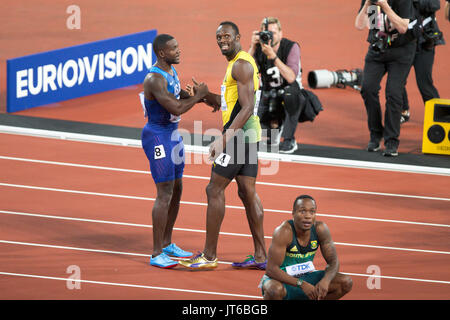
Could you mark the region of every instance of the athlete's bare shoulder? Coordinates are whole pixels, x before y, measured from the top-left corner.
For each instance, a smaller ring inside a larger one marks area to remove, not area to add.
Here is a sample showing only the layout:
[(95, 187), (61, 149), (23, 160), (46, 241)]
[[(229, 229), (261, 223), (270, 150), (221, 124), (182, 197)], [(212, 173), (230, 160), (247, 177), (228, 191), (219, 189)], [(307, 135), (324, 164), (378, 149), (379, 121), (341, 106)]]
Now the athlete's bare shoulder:
[(161, 74), (157, 73), (149, 72), (146, 76), (143, 83), (144, 90), (144, 94), (147, 99), (154, 99), (156, 94), (162, 91), (163, 92), (168, 90), (164, 90), (167, 86), (167, 81)]
[(232, 71), (232, 75), (233, 79), (238, 80), (243, 79), (241, 80), (253, 79), (253, 71), (254, 73), (253, 67), (249, 61), (242, 59), (238, 59), (233, 65)]
[(328, 230), (328, 226), (322, 221), (320, 221), (316, 220), (315, 223), (315, 227), (317, 232), (320, 233)]
[(279, 241), (285, 242), (289, 242), (292, 240), (293, 232), (292, 234), (292, 229), (290, 223), (287, 221), (285, 221), (279, 225), (274, 231), (273, 235), (273, 239), (277, 239)]
[(317, 236), (318, 236), (321, 243), (329, 242), (333, 240), (332, 239), (330, 231), (328, 227), (325, 222), (320, 221), (316, 221), (315, 225)]

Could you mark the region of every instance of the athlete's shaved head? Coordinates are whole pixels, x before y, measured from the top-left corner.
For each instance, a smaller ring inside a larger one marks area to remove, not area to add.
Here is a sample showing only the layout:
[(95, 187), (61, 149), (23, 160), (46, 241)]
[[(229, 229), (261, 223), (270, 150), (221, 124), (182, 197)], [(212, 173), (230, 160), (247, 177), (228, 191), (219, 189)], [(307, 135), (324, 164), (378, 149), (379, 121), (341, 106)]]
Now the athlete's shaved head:
[(167, 42), (173, 39), (174, 39), (174, 37), (170, 35), (166, 34), (159, 34), (161, 35), (156, 36), (154, 40), (153, 41), (153, 49), (156, 55), (159, 56), (158, 52), (163, 49)]
[(221, 22), (219, 26), (221, 26), (226, 25), (231, 26), (235, 33), (235, 35), (238, 35), (239, 34), (239, 30), (238, 26), (234, 23), (230, 21), (225, 21)]
[(298, 196), (295, 200), (293, 204), (293, 211), (295, 211), (297, 204), (300, 200), (306, 199), (310, 199), (311, 200), (316, 204), (315, 200), (312, 196), (308, 195), (301, 195), (299, 196)]

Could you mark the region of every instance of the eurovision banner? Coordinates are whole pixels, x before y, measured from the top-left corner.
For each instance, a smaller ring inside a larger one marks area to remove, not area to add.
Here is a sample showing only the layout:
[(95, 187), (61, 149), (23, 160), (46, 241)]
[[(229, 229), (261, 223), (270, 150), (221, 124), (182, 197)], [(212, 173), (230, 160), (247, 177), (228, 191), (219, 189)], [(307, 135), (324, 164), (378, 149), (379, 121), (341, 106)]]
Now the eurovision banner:
[(16, 58), (7, 60), (7, 112), (14, 112), (38, 106), (57, 102), (142, 83), (150, 67), (156, 62), (156, 58), (152, 53), (152, 43), (157, 34), (156, 30), (142, 32), (61, 49)]

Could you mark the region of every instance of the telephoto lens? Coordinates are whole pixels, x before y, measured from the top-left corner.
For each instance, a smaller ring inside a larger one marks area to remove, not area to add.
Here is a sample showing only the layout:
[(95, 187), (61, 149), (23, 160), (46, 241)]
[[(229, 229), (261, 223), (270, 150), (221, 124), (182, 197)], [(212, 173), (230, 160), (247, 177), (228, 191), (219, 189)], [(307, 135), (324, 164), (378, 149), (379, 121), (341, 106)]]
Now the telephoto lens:
[(328, 88), (332, 87), (343, 88), (349, 86), (356, 90), (360, 91), (360, 87), (362, 82), (363, 73), (362, 69), (357, 68), (349, 71), (345, 70), (330, 71), (325, 69), (315, 70), (308, 73), (308, 82), (309, 86), (313, 89), (322, 88)]

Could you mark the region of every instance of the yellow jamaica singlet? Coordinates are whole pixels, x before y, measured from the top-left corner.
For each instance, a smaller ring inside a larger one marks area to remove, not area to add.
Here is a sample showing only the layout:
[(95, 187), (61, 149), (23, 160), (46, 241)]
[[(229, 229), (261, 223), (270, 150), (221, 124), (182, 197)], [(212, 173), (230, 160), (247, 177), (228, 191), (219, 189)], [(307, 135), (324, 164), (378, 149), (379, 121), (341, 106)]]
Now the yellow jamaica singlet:
[(227, 68), (225, 77), (221, 89), (221, 105), (223, 125), (225, 130), (229, 127), (241, 109), (238, 98), (237, 81), (232, 76), (232, 68), (235, 62), (239, 59), (247, 61), (252, 65), (253, 69), (254, 94), (254, 111), (243, 127), (245, 138), (245, 142), (255, 143), (261, 140), (261, 128), (259, 118), (257, 115), (257, 110), (259, 103), (259, 99), (260, 93), (259, 88), (258, 69), (254, 59), (251, 55), (244, 51), (240, 51), (229, 63)]

